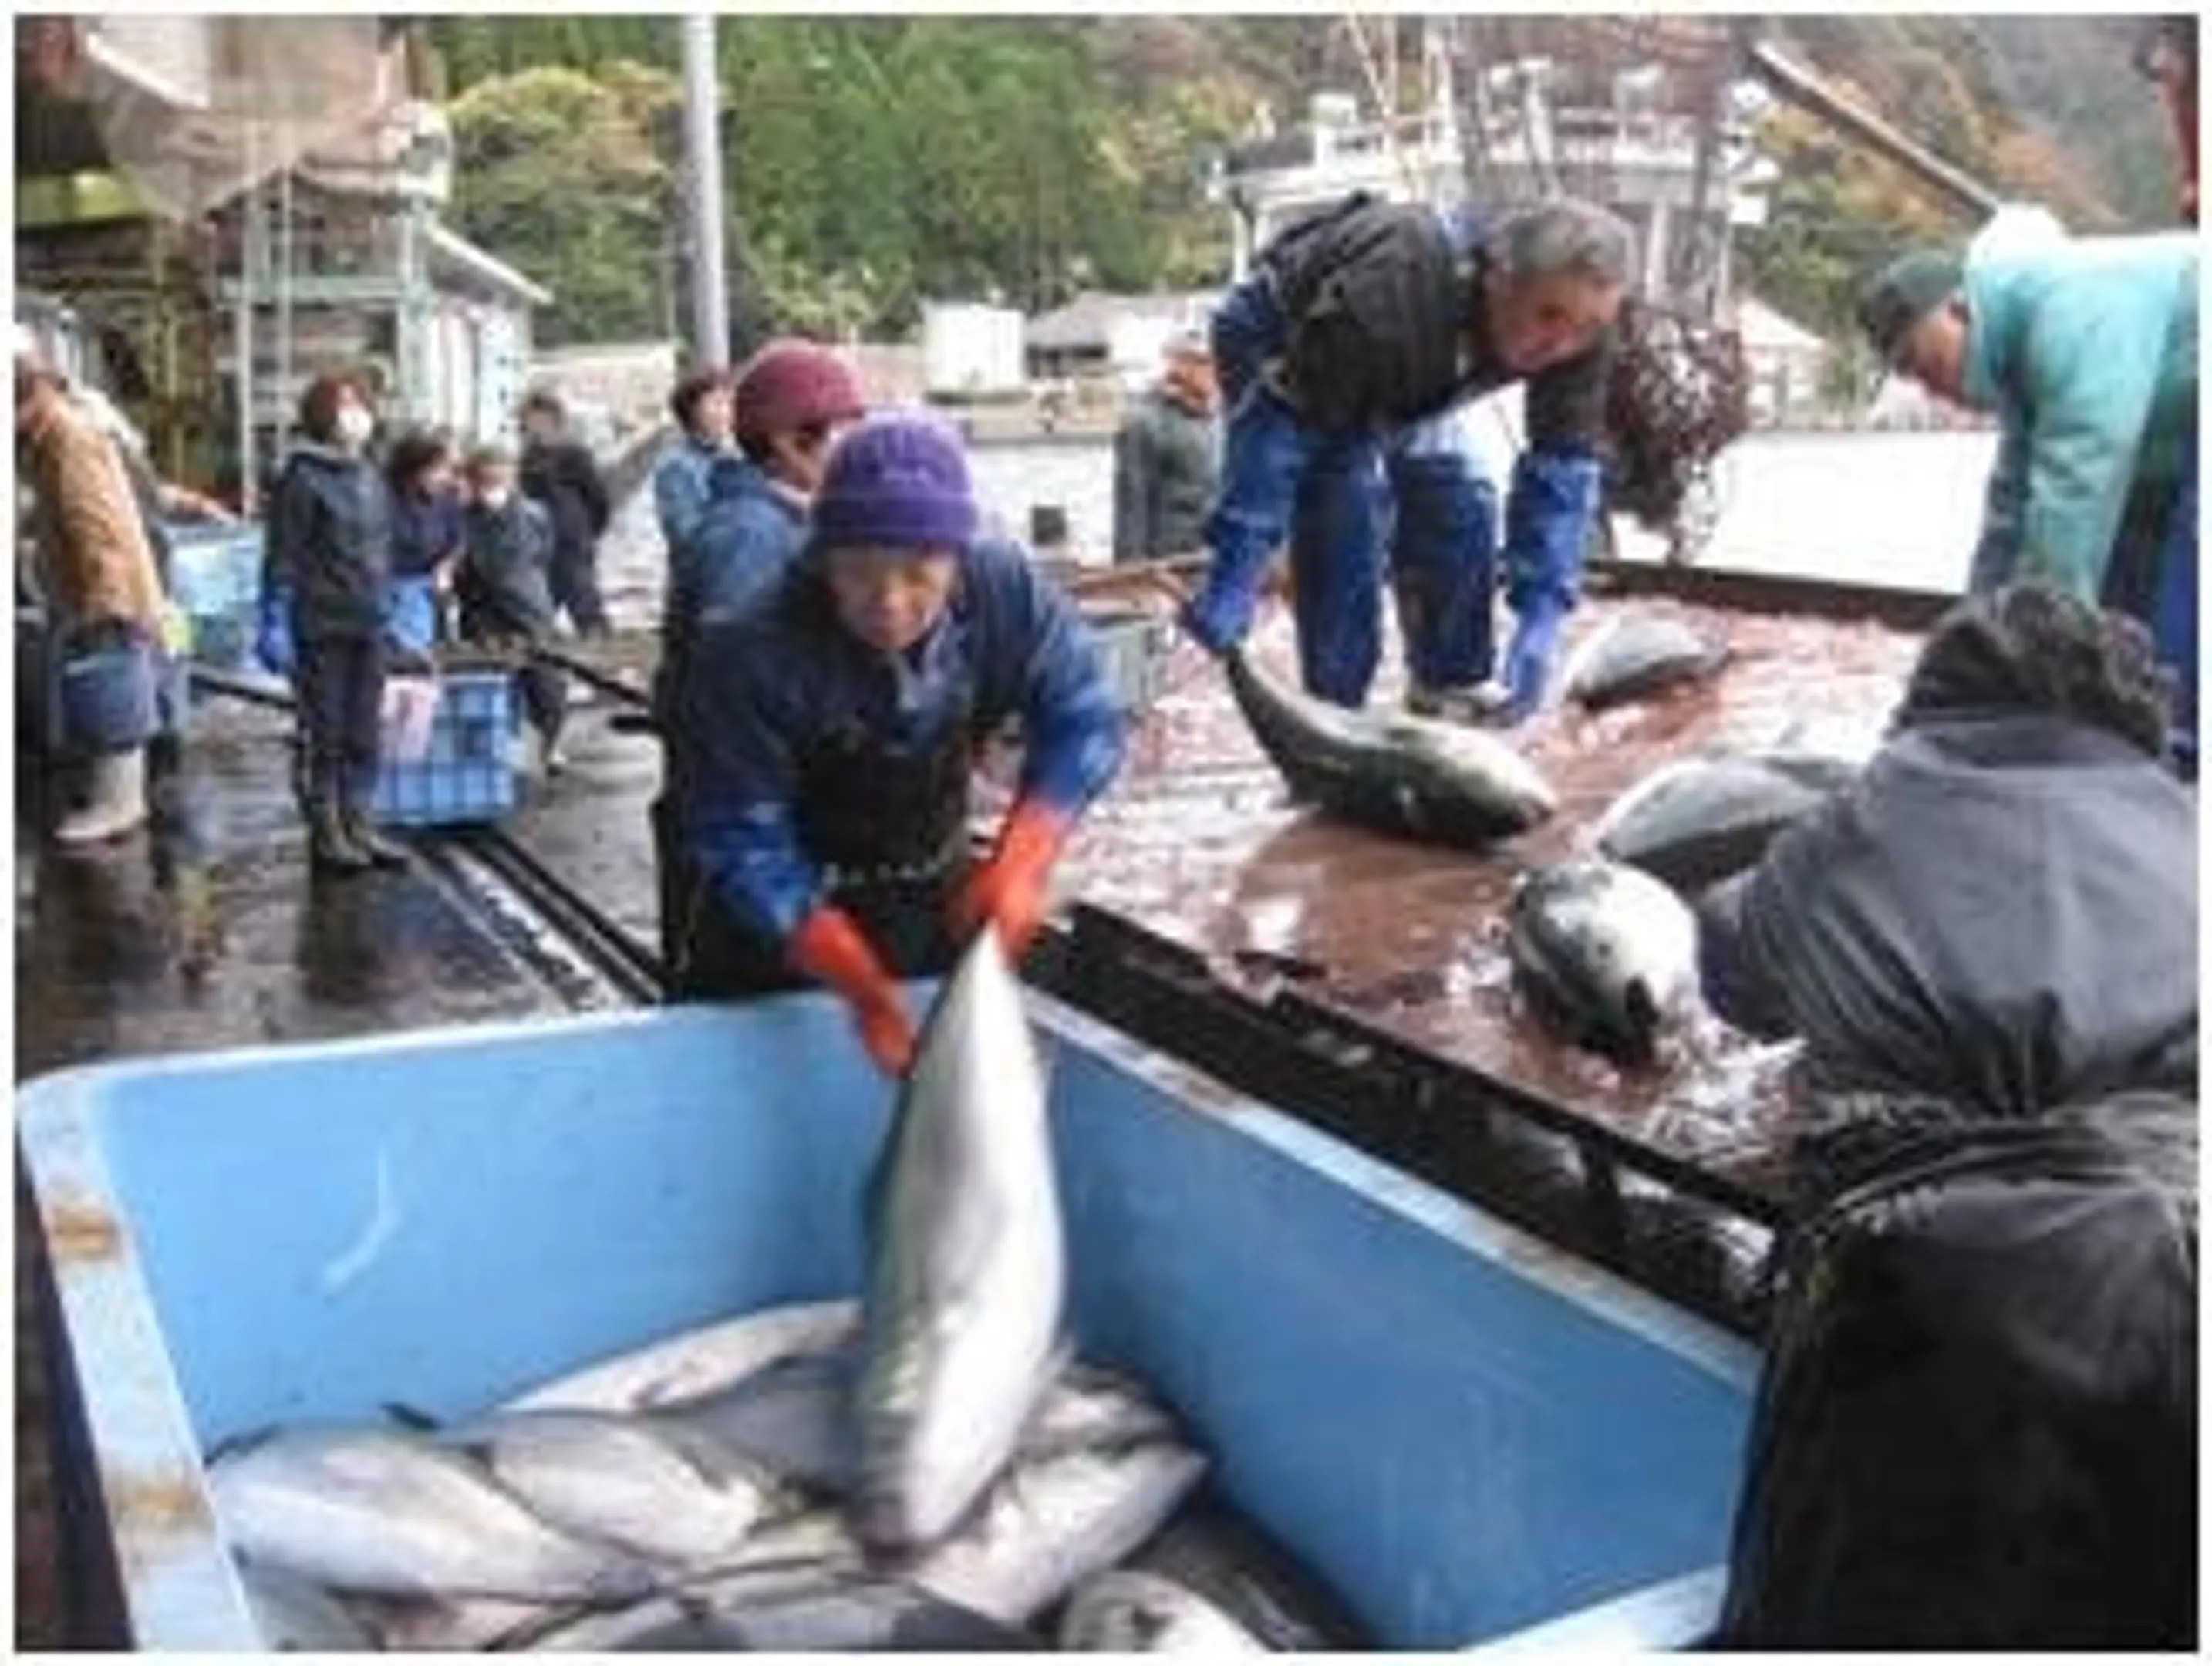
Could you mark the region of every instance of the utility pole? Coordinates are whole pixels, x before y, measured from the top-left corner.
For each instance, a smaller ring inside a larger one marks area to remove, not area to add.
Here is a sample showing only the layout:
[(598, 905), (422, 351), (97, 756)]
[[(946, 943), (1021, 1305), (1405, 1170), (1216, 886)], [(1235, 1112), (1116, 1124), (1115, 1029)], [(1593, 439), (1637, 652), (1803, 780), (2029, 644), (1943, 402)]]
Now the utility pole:
[(712, 12), (693, 12), (682, 17), (684, 92), (685, 175), (690, 185), (690, 230), (693, 252), (691, 300), (695, 347), (702, 362), (721, 367), (729, 362), (728, 304), (723, 233), (723, 196), (718, 128), (719, 97), (715, 57), (715, 20)]

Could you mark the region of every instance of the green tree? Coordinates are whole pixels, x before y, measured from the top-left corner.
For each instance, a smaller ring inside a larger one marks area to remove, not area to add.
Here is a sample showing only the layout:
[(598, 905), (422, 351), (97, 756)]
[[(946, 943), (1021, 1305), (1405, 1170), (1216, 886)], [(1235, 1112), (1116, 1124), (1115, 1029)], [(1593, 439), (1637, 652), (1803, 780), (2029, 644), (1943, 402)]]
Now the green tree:
[(548, 344), (654, 336), (665, 317), (664, 242), (671, 221), (672, 177), (652, 138), (656, 113), (673, 106), (678, 89), (667, 74), (630, 64), (606, 65), (597, 80), (571, 69), (545, 67), (480, 82), (450, 106), (456, 149), (454, 217), (463, 231), (554, 291), (555, 304), (539, 322), (539, 335)]

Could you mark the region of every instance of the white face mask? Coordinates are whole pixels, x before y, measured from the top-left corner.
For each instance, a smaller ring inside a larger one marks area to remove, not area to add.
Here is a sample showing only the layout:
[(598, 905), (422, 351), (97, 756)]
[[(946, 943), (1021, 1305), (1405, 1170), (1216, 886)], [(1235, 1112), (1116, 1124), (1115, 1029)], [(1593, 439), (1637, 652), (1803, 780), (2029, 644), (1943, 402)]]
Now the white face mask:
[(367, 410), (358, 404), (348, 404), (337, 414), (335, 425), (337, 437), (340, 444), (349, 449), (357, 449), (365, 445), (372, 435), (374, 424), (374, 418)]
[(510, 493), (506, 488), (483, 491), (479, 501), (487, 510), (495, 514), (502, 510), (510, 501)]

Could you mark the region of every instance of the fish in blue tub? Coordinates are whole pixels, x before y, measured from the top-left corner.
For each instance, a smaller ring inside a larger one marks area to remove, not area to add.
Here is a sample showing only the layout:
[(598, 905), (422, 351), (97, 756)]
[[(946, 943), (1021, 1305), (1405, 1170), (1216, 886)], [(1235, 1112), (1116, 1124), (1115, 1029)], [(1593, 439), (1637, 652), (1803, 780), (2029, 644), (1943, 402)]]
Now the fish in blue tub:
[(1115, 1569), (1086, 1582), (1068, 1602), (1056, 1632), (1057, 1646), (1067, 1652), (1266, 1652), (1267, 1646), (1204, 1597), (1165, 1576), (1134, 1569)]
[(538, 1602), (632, 1600), (656, 1588), (659, 1578), (647, 1564), (564, 1534), (550, 1526), (463, 1455), (411, 1430), (380, 1426), (322, 1427), (302, 1426), (238, 1443), (217, 1456), (208, 1474), (217, 1515), (233, 1551), (249, 1562), (287, 1571), (334, 1591), (403, 1597), (459, 1596)]
[(983, 930), (963, 956), (927, 1020), (865, 1201), (869, 1256), (863, 1300), (863, 1353), (854, 1395), (864, 1475), (855, 1523), (864, 1543), (884, 1551), (912, 1551), (940, 1538), (975, 1503), (1013, 1456), (1021, 1433), (1064, 1359), (1065, 1243), (1048, 1126), (1045, 1077), (1016, 982), (993, 929)]

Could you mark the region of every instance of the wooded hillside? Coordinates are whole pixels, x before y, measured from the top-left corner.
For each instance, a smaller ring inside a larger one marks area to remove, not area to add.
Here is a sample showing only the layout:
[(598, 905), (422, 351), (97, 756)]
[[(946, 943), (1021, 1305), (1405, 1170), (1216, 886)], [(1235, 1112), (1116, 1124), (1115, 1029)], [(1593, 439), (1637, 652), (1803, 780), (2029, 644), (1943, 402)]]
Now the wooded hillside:
[[(1317, 89), (1353, 90), (1371, 108), (1361, 64), (1341, 20), (1322, 15), (1263, 19), (723, 16), (718, 27), (737, 339), (769, 327), (902, 334), (930, 296), (992, 297), (1034, 310), (1091, 286), (1126, 291), (1203, 284), (1225, 273), (1229, 222), (1203, 192), (1206, 161), (1247, 133), (1259, 105), (1294, 125)], [(540, 325), (548, 343), (681, 333), (684, 313), (678, 22), (672, 16), (440, 18), (432, 23), (460, 154), (455, 216), (463, 229), (555, 289), (560, 303)], [(1773, 37), (1966, 170), (2050, 204), (2075, 229), (2165, 222), (2172, 161), (2155, 99), (2129, 67), (2130, 19), (1850, 16), (1777, 19)], [(1960, 234), (1899, 179), (1795, 112), (1778, 111), (1762, 124), (1761, 143), (1785, 169), (1771, 226), (1741, 235), (1738, 268), (1764, 296), (1820, 330), (1842, 330), (1855, 277), (1900, 239)], [(1485, 51), (1576, 50), (1576, 32), (1607, 22), (1502, 20)]]

